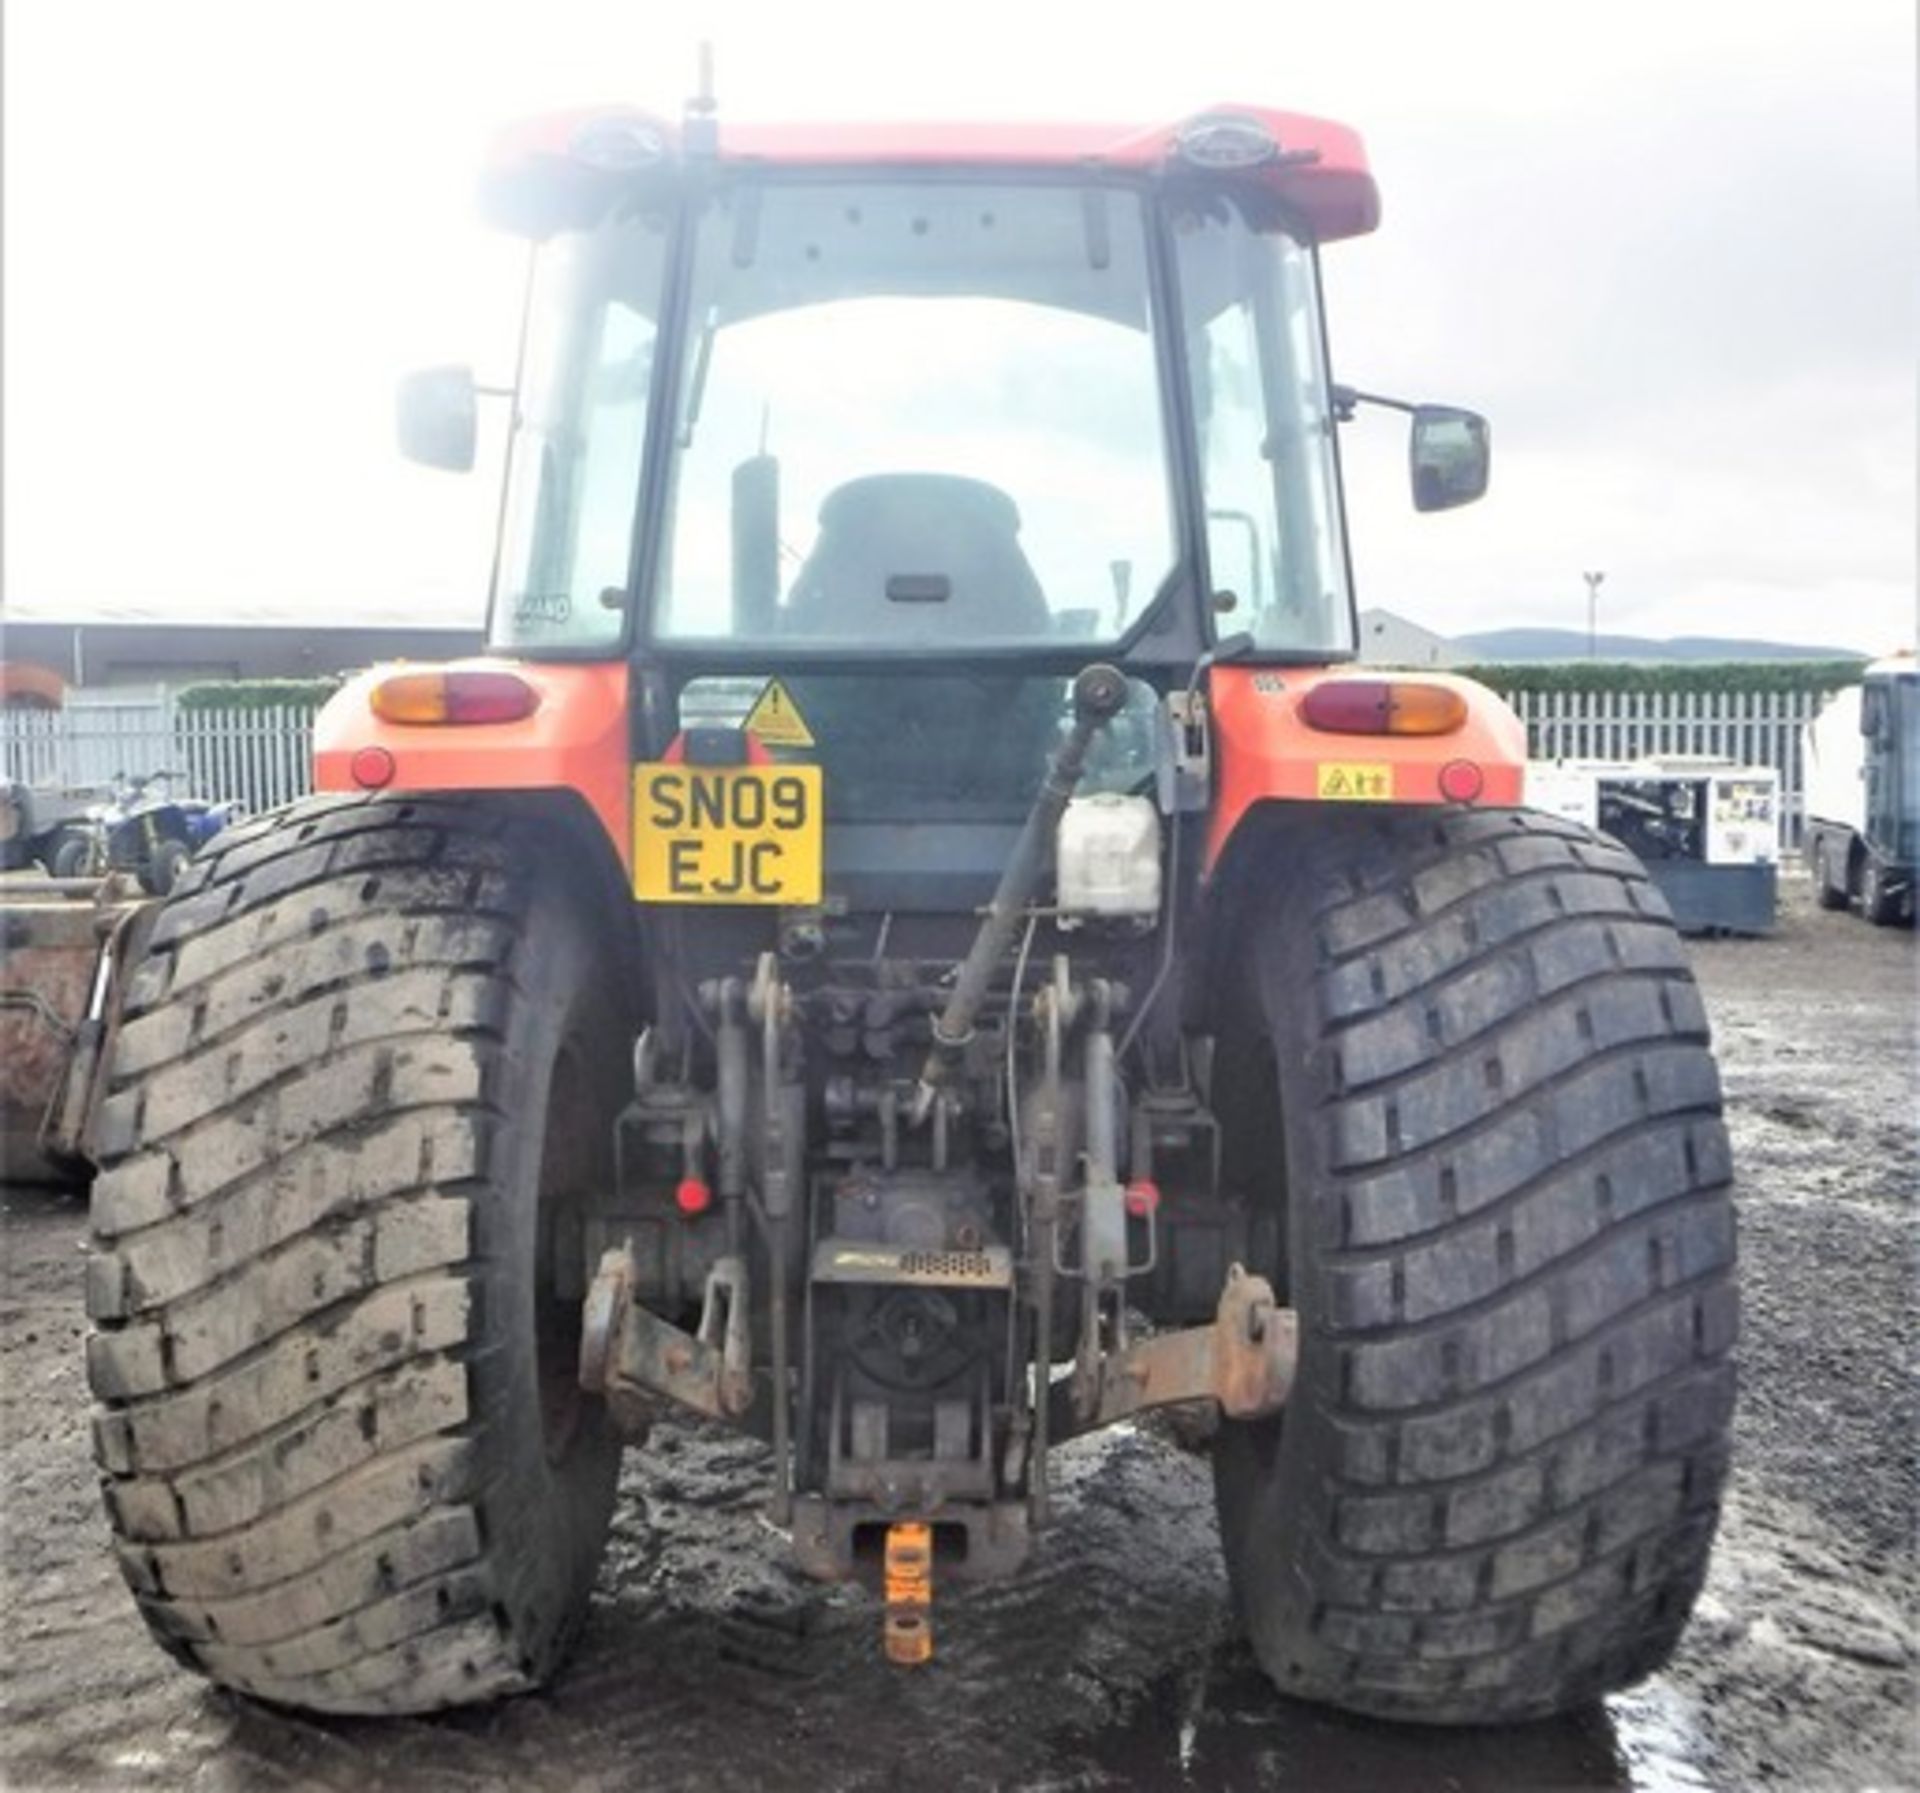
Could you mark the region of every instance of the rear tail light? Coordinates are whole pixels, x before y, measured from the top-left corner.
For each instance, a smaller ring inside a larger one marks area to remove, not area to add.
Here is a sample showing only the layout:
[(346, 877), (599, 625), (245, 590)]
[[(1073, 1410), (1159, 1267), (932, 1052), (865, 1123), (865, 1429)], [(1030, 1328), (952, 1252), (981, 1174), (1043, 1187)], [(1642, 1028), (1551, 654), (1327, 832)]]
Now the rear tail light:
[(1381, 735), (1438, 735), (1456, 731), (1465, 724), (1469, 711), (1464, 697), (1449, 687), (1421, 682), (1366, 679), (1332, 679), (1315, 686), (1301, 701), (1301, 716), (1310, 727), (1326, 732)]
[(488, 670), (443, 670), (397, 673), (381, 679), (371, 690), (369, 702), (374, 713), (387, 722), (411, 725), (460, 725), (498, 723), (523, 719), (539, 707), (540, 693), (516, 673)]

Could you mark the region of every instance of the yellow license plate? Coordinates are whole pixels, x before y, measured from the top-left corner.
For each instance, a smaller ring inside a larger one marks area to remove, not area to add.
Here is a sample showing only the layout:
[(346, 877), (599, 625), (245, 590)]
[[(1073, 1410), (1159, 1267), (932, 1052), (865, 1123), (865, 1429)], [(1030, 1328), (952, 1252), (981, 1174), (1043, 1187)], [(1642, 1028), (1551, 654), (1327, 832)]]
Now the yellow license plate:
[(634, 769), (634, 894), (642, 902), (698, 904), (817, 904), (823, 893), (822, 770), (816, 766), (701, 767), (676, 764), (642, 764)]

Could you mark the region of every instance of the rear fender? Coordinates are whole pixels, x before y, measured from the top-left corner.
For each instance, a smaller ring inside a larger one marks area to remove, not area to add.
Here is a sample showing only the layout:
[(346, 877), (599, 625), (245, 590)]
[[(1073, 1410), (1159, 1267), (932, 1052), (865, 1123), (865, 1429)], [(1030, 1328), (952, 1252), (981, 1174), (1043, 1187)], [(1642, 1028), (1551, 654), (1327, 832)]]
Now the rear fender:
[[(320, 791), (471, 792), (562, 792), (575, 794), (592, 814), (625, 873), (631, 871), (628, 669), (624, 663), (529, 663), (479, 657), (433, 668), (413, 664), (376, 667), (352, 679), (320, 712), (314, 728), (315, 784)], [(537, 690), (539, 703), (529, 716), (508, 722), (398, 724), (375, 715), (369, 697), (379, 680), (400, 672), (475, 670), (512, 673)], [(368, 749), (381, 749), (391, 760), (390, 774), (377, 753), (355, 762)], [(373, 783), (369, 760), (384, 773)]]
[[(1392, 673), (1372, 668), (1261, 668), (1223, 666), (1212, 669), (1208, 686), (1217, 790), (1208, 834), (1207, 871), (1212, 876), (1235, 837), (1263, 807), (1271, 804), (1361, 807), (1371, 804), (1461, 806), (1443, 792), (1441, 774), (1451, 766), (1472, 766), (1480, 775), (1472, 804), (1505, 808), (1522, 803), (1526, 754), (1526, 726), (1509, 706), (1487, 687), (1459, 676), (1424, 672)], [(1388, 678), (1444, 687), (1465, 699), (1467, 715), (1460, 728), (1437, 736), (1333, 733), (1312, 728), (1300, 714), (1303, 700), (1318, 684), (1357, 677)], [(1462, 771), (1452, 776), (1471, 784)]]

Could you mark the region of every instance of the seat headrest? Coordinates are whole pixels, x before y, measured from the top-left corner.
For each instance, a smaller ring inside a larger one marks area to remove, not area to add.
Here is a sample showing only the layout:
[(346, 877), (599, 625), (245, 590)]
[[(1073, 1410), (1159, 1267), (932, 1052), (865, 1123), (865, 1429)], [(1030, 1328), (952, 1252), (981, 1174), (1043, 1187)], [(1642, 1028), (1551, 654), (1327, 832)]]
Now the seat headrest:
[[(1039, 583), (1019, 544), (1020, 512), (1011, 497), (990, 483), (962, 476), (932, 473), (866, 475), (834, 489), (820, 505), (820, 535), (795, 580), (782, 616), (788, 635), (954, 643), (1043, 637), (1051, 631), (1051, 616)], [(901, 585), (909, 581), (936, 582), (918, 602), (900, 597)]]

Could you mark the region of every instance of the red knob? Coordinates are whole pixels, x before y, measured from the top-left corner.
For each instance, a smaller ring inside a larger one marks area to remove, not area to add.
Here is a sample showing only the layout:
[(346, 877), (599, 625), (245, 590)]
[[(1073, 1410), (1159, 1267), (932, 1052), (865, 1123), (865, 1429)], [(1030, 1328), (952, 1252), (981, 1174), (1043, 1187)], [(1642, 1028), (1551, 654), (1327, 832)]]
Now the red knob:
[(682, 1180), (676, 1188), (675, 1201), (682, 1214), (691, 1218), (707, 1212), (712, 1202), (712, 1190), (704, 1180), (692, 1176)]
[(1161, 1193), (1156, 1183), (1150, 1179), (1140, 1178), (1129, 1183), (1125, 1192), (1125, 1204), (1127, 1212), (1135, 1218), (1146, 1219), (1156, 1212), (1161, 1200)]

